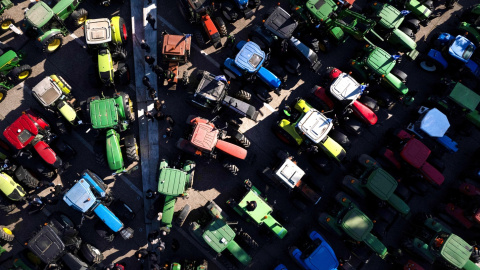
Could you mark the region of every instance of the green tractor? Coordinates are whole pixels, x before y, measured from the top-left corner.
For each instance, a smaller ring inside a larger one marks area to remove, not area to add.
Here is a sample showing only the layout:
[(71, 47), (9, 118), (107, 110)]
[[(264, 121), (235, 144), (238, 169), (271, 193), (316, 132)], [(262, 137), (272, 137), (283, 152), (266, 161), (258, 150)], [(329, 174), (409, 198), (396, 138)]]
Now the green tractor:
[(89, 13), (83, 8), (76, 10), (79, 5), (81, 4), (82, 0), (60, 0), (58, 1), (52, 1), (56, 3), (53, 7), (48, 6), (45, 2), (39, 1), (25, 12), (25, 18), (22, 26), (24, 31), (29, 38), (37, 39), (39, 42), (43, 52), (52, 53), (58, 50), (63, 44), (63, 38), (70, 34), (66, 24), (67, 17), (76, 28), (84, 24)]
[(7, 91), (9, 90), (19, 83), (27, 79), (32, 73), (32, 68), (28, 65), (21, 65), (20, 63), (25, 55), (20, 52), (16, 53), (14, 50), (9, 50), (5, 52), (0, 49), (0, 103), (3, 102), (7, 95)]
[(185, 259), (180, 263), (174, 262), (170, 264), (169, 270), (207, 270), (208, 268), (208, 262), (205, 260), (189, 260)]
[(14, 19), (10, 16), (5, 15), (4, 17), (3, 14), (7, 9), (13, 8), (12, 7), (15, 5), (9, 0), (0, 0), (0, 33), (1, 33), (5, 32), (10, 29), (10, 25), (15, 23)]
[[(271, 215), (273, 211), (272, 207), (268, 204), (265, 197), (263, 197), (261, 192), (254, 186), (252, 184), (250, 180), (245, 180), (245, 185), (247, 192), (244, 196), (238, 203), (233, 199), (228, 200), (227, 203), (230, 206), (239, 214), (244, 217), (249, 221), (254, 223), (258, 226), (263, 224), (267, 226), (269, 230), (273, 232), (278, 238), (283, 239), (286, 235), (288, 231)], [(256, 206), (254, 210), (248, 209), (247, 204), (250, 202), (255, 202)]]
[[(365, 244), (367, 246), (381, 258), (385, 259), (388, 253), (387, 249), (383, 243), (371, 232), (374, 230), (374, 222), (358, 208), (358, 207), (347, 195), (340, 191), (335, 197), (336, 205), (331, 209), (330, 214), (323, 213), (319, 216), (318, 221), (322, 227), (330, 233), (336, 234), (339, 236), (345, 235), (357, 242)], [(356, 254), (354, 249), (353, 253)]]
[[(243, 266), (249, 266), (253, 258), (234, 240), (238, 236), (239, 240), (245, 243), (251, 251), (258, 249), (258, 245), (246, 232), (240, 231), (236, 231), (229, 225), (233, 222), (227, 222), (228, 218), (226, 215), (218, 205), (211, 201), (205, 206), (205, 212), (201, 218), (196, 222), (190, 223), (189, 231), (196, 240), (201, 244), (212, 250), (218, 254), (228, 250)], [(221, 262), (230, 265), (229, 261)], [(223, 256), (218, 257), (223, 259)]]
[[(108, 87), (113, 87), (116, 81), (125, 85), (130, 83), (130, 75), (128, 67), (125, 61), (128, 53), (124, 47), (128, 37), (128, 33), (125, 22), (120, 16), (115, 16), (110, 19), (106, 18), (94, 19), (90, 19), (85, 21), (84, 33), (87, 46), (87, 52), (97, 55), (94, 58), (97, 64), (97, 75), (95, 78), (99, 85), (104, 85)], [(114, 62), (118, 63), (117, 70), (114, 69)]]
[(415, 236), (411, 239), (407, 239), (403, 244), (404, 248), (413, 254), (427, 261), (431, 264), (437, 264), (438, 267), (449, 269), (479, 270), (480, 257), (478, 254), (478, 247), (474, 247), (458, 236), (452, 233), (451, 229), (435, 218), (428, 215), (423, 222), (410, 231)]
[[(160, 162), (158, 186), (157, 192), (164, 198), (164, 203), (162, 212), (161, 225), (171, 229), (174, 212), (175, 203), (178, 197), (184, 197), (189, 195), (185, 192), (193, 186), (195, 167), (195, 162), (188, 160), (184, 163), (181, 169), (171, 168), (168, 167), (168, 162), (164, 159)], [(186, 219), (190, 211), (190, 205), (186, 204), (180, 213), (177, 220), (177, 224), (180, 228)], [(168, 228), (166, 231), (170, 231)]]
[[(122, 172), (126, 172), (120, 141), (120, 136), (119, 132), (123, 132), (127, 130), (129, 126), (135, 119), (135, 115), (133, 109), (133, 104), (127, 93), (119, 92), (110, 97), (101, 98), (98, 96), (88, 98), (85, 105), (86, 119), (90, 119), (91, 123), (93, 129), (99, 131), (106, 131), (106, 151), (100, 151), (101, 148), (105, 149), (98, 143), (95, 144), (96, 156), (96, 161), (101, 164), (105, 164), (105, 152), (109, 168), (117, 173)], [(124, 137), (124, 146), (127, 159), (130, 162), (139, 161), (138, 148), (135, 137), (132, 133)]]

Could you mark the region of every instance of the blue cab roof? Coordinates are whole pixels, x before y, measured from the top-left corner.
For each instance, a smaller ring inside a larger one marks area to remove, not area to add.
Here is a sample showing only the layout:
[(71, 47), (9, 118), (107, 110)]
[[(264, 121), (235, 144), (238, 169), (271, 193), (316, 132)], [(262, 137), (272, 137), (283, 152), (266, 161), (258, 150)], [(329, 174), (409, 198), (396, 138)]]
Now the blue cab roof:
[(83, 179), (81, 179), (65, 194), (63, 198), (67, 205), (72, 207), (77, 210), (83, 213), (87, 212), (96, 202), (96, 198), (90, 189), (90, 185)]
[(458, 35), (455, 39), (451, 45), (449, 49), (449, 54), (459, 60), (465, 63), (467, 63), (473, 53), (473, 52), (476, 48), (474, 44), (464, 36)]
[(321, 245), (317, 247), (315, 251), (313, 251), (309, 257), (305, 259), (304, 263), (311, 269), (322, 270), (334, 270), (339, 266), (339, 262), (333, 250), (326, 240), (322, 237), (314, 230), (310, 235), (311, 240), (319, 239), (322, 241)]
[(260, 69), (265, 59), (265, 52), (261, 50), (261, 49), (255, 42), (250, 41), (245, 43), (238, 53), (235, 58), (235, 64), (237, 67), (250, 73), (252, 73)]

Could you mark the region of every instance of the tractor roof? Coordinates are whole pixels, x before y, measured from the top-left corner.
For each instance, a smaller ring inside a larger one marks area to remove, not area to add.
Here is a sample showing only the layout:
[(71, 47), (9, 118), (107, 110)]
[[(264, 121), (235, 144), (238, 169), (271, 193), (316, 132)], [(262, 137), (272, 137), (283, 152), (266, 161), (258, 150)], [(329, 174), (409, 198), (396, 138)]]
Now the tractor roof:
[(272, 14), (265, 20), (264, 26), (270, 31), (281, 39), (289, 39), (292, 35), (296, 28), (297, 28), (298, 24), (290, 15), (290, 14), (279, 6), (276, 6)]
[(96, 198), (90, 188), (88, 182), (83, 179), (81, 179), (64, 195), (63, 199), (66, 203), (66, 204), (83, 213), (89, 211), (96, 202)]
[(215, 102), (222, 101), (219, 99), (222, 99), (225, 95), (224, 96), (226, 84), (225, 83), (219, 80), (215, 80), (215, 76), (207, 72), (204, 72), (201, 80), (198, 86), (197, 87), (195, 95), (199, 94), (206, 98), (207, 99), (212, 101)]
[(396, 63), (396, 59), (395, 61), (390, 54), (381, 48), (380, 47), (376, 47), (373, 51), (371, 51), (367, 59), (366, 64), (372, 69), (379, 74), (384, 75), (389, 74), (394, 67)]
[(211, 124), (205, 123), (198, 123), (196, 126), (194, 131), (192, 135), (191, 142), (196, 147), (205, 151), (212, 151), (217, 143), (219, 131)]
[(377, 168), (368, 176), (368, 180), (366, 186), (375, 196), (382, 200), (388, 200), (394, 192), (398, 185), (398, 182), (387, 172), (381, 168)]
[(262, 65), (264, 61), (265, 57), (265, 52), (261, 50), (261, 48), (255, 43), (251, 41), (246, 42), (238, 53), (235, 58), (235, 65), (239, 67), (240, 69), (245, 70), (252, 73), (259, 69)]
[(5, 196), (14, 201), (18, 201), (19, 200), (23, 197), (25, 196), (25, 191), (22, 186), (18, 185), (13, 179), (12, 177), (7, 174), (3, 172), (0, 172), (0, 190)]
[(117, 104), (113, 98), (110, 99), (94, 100), (90, 102), (90, 115), (92, 126), (95, 129), (109, 128), (117, 126), (119, 123), (119, 119), (117, 109)]
[(275, 172), (276, 177), (278, 178), (282, 181), (288, 186), (293, 189), (305, 174), (305, 172), (296, 164), (290, 159), (286, 158), (284, 162)]
[(30, 239), (27, 244), (28, 248), (38, 257), (46, 264), (50, 263), (55, 262), (65, 249), (65, 245), (59, 236), (51, 226), (43, 226), (41, 230)]
[(318, 20), (322, 20), (324, 21), (329, 18), (329, 17), (332, 13), (338, 9), (338, 8), (335, 1), (331, 0), (308, 0), (306, 4), (305, 4), (307, 8)]
[(434, 108), (427, 111), (419, 120), (420, 124), (420, 129), (427, 134), (432, 137), (443, 137), (447, 131), (450, 126), (450, 124), (446, 115), (437, 109)]
[(330, 92), (337, 100), (342, 101), (348, 101), (352, 104), (362, 93), (361, 85), (352, 77), (346, 73), (341, 73), (333, 82), (330, 87)]
[(109, 18), (102, 18), (98, 19), (90, 19), (85, 22), (84, 30), (84, 34), (86, 39), (86, 43), (90, 45), (91, 44), (98, 44), (107, 43), (111, 41), (111, 24)]
[(34, 27), (40, 28), (50, 21), (54, 14), (53, 10), (45, 3), (43, 1), (39, 1), (31, 8), (25, 13), (25, 17), (29, 23), (30, 24)]
[(303, 261), (309, 268), (313, 270), (332, 269), (337, 269), (339, 262), (332, 248), (326, 242), (322, 241), (322, 243)]
[(413, 138), (412, 138), (405, 144), (400, 154), (403, 159), (407, 162), (414, 167), (418, 169), (419, 168), (425, 163), (431, 152), (431, 151), (427, 146), (417, 139)]
[(18, 56), (15, 51), (11, 50), (8, 51), (4, 53), (0, 56), (0, 69), (2, 69), (5, 65), (17, 60), (14, 59), (18, 57)]
[(459, 105), (471, 111), (480, 111), (480, 95), (473, 91), (469, 88), (459, 82), (457, 82), (457, 83), (451, 92), (449, 96), (451, 99)]
[(375, 3), (382, 6), (377, 10), (376, 14), (380, 19), (378, 22), (378, 24), (385, 28), (390, 29), (395, 29), (399, 28), (404, 19), (404, 15), (401, 15), (400, 11), (393, 6), (388, 4), (383, 4)]
[(465, 63), (467, 63), (473, 54), (476, 48), (474, 44), (468, 39), (464, 36), (458, 35), (450, 46), (448, 51), (450, 55), (459, 60)]
[(461, 238), (455, 234), (451, 234), (444, 243), (440, 252), (441, 256), (447, 261), (454, 266), (458, 268), (461, 268), (468, 262), (474, 248)]
[(312, 107), (302, 118), (298, 123), (297, 126), (300, 130), (302, 132), (310, 139), (315, 143), (320, 143), (327, 135), (332, 128), (333, 124), (332, 119), (328, 118), (323, 114), (317, 110)]
[(212, 223), (208, 225), (204, 232), (202, 236), (205, 241), (215, 252), (219, 253), (226, 249), (229, 242), (233, 241), (235, 237), (235, 233), (231, 227), (222, 219), (215, 219)]
[(190, 39), (183, 35), (174, 35), (166, 34), (163, 38), (162, 54), (167, 55), (175, 55), (182, 56), (186, 54), (186, 51), (190, 49)]
[(46, 77), (35, 86), (32, 90), (34, 97), (44, 106), (50, 106), (62, 96), (62, 91), (58, 86), (57, 84), (53, 82), (50, 76)]
[(160, 173), (158, 184), (158, 192), (164, 195), (177, 196), (184, 193), (186, 184), (188, 180), (188, 176), (187, 173), (181, 170), (172, 168), (163, 168)]
[[(257, 225), (261, 224), (264, 222), (265, 216), (267, 216), (274, 210), (253, 190), (255, 189), (250, 189), (240, 202), (238, 203), (238, 207), (243, 210), (243, 212), (247, 214)], [(254, 201), (257, 203), (257, 207), (253, 211), (249, 211), (246, 209), (247, 205), (247, 202), (251, 202), (249, 201)]]
[(344, 216), (342, 220), (341, 226), (346, 233), (356, 241), (363, 241), (371, 231), (374, 225), (373, 223), (362, 211), (355, 207), (351, 208)]
[(3, 134), (8, 141), (17, 149), (22, 149), (32, 141), (39, 132), (39, 131), (33, 120), (30, 118), (28, 114), (23, 114), (9, 126), (4, 130)]

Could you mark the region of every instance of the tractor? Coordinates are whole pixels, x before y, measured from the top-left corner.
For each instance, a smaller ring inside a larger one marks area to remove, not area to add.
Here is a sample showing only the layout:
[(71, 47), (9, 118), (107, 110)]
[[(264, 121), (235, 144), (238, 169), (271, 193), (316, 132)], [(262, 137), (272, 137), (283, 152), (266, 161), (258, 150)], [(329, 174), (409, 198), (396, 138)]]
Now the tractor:
[[(217, 254), (221, 254), (223, 252), (228, 250), (243, 266), (249, 266), (252, 260), (251, 255), (235, 241), (236, 237), (239, 241), (244, 242), (251, 252), (249, 253), (254, 253), (258, 247), (258, 244), (245, 232), (241, 230), (235, 231), (230, 225), (237, 223), (230, 222), (228, 217), (217, 204), (212, 201), (209, 201), (202, 210), (204, 210), (202, 216), (198, 221), (190, 223), (189, 231), (194, 238), (202, 245), (212, 250)], [(225, 263), (231, 265), (230, 261), (225, 261)]]
[(5, 15), (4, 17), (3, 14), (6, 10), (7, 10), (13, 7), (15, 5), (9, 0), (1, 0), (0, 3), (0, 33), (6, 32), (6, 31), (10, 29), (10, 25), (15, 23), (14, 19), (10, 16)]
[[(480, 25), (480, 4), (475, 4), (465, 9), (464, 10), (462, 13), (461, 18), (460, 16), (461, 21), (467, 23), (472, 26), (476, 26)], [(480, 40), (477, 39), (477, 41), (480, 41)]]
[(202, 110), (207, 111), (212, 114), (220, 112), (222, 108), (226, 107), (232, 111), (237, 115), (257, 121), (259, 113), (253, 106), (245, 102), (250, 100), (251, 96), (248, 92), (241, 90), (237, 91), (231, 96), (229, 96), (231, 87), (228, 81), (222, 79), (222, 77), (216, 76), (206, 71), (201, 70), (197, 70), (195, 84), (191, 79), (190, 84), (195, 86), (195, 92), (187, 98), (188, 103)]
[[(176, 90), (176, 86), (179, 80), (179, 66), (189, 62), (191, 51), (191, 35), (179, 35), (163, 34), (162, 53), (162, 63), (168, 66), (165, 78), (163, 84), (167, 83), (169, 86), (169, 90)], [(188, 84), (188, 72), (184, 70), (181, 80), (182, 84), (184, 85)]]
[[(318, 73), (318, 72), (322, 65), (317, 53), (299, 40), (298, 38), (293, 36), (294, 31), (297, 29), (298, 23), (290, 14), (279, 6), (270, 11), (270, 15), (264, 21), (263, 27), (258, 25), (249, 35), (249, 38), (264, 50), (271, 49), (279, 55), (289, 55), (289, 57), (279, 57), (284, 69), (288, 72), (294, 75), (300, 75), (300, 62), (306, 63), (313, 72)], [(277, 71), (279, 67), (272, 67), (272, 70), (285, 82), (285, 78), (283, 70)]]
[(417, 224), (412, 230), (408, 230), (415, 236), (405, 241), (403, 245), (406, 250), (417, 256), (438, 267), (453, 269), (474, 270), (480, 269), (476, 264), (480, 261), (478, 254), (478, 248), (469, 244), (462, 238), (452, 233), (450, 228), (434, 217), (426, 217), (421, 224)]
[(64, 214), (60, 213), (53, 213), (39, 231), (36, 231), (33, 237), (25, 243), (28, 250), (26, 254), (28, 265), (33, 264), (33, 268), (21, 268), (24, 269), (46, 269), (92, 269), (89, 265), (96, 265), (102, 262), (104, 257), (101, 251), (92, 245), (85, 242), (80, 238), (79, 233), (71, 219)]
[(420, 63), (420, 67), (424, 70), (428, 72), (443, 71), (451, 73), (460, 78), (465, 77), (469, 74), (477, 79), (480, 78), (480, 69), (478, 61), (474, 58), (476, 47), (473, 42), (468, 39), (467, 37), (459, 35), (455, 36), (448, 33), (440, 33), (432, 37), (431, 42), (433, 45), (424, 59)]
[(212, 0), (182, 0), (177, 2), (180, 12), (185, 19), (192, 24), (199, 25), (204, 31), (198, 29), (194, 31), (193, 35), (198, 45), (202, 49), (206, 47), (207, 40), (209, 40), (211, 45), (218, 49), (222, 47), (221, 38), (228, 35), (226, 26), (222, 18), (214, 15), (215, 11), (215, 6)]
[[(187, 190), (193, 187), (195, 167), (195, 162), (187, 160), (180, 169), (172, 168), (168, 167), (168, 162), (164, 159), (160, 162), (159, 173), (158, 188), (157, 190), (164, 200), (161, 218), (161, 226), (164, 227), (171, 228), (174, 212), (175, 203), (178, 197), (188, 197)], [(182, 210), (177, 221), (178, 226), (181, 227), (189, 214), (190, 209), (190, 205), (187, 204)]]
[[(328, 232), (340, 236), (346, 235), (347, 236), (359, 244), (362, 243), (367, 246), (376, 254), (381, 258), (385, 259), (388, 253), (387, 249), (383, 243), (372, 232), (378, 233), (375, 228), (375, 222), (371, 220), (368, 216), (361, 211), (358, 207), (347, 195), (340, 191), (335, 197), (336, 205), (330, 210), (330, 214), (326, 213), (321, 213), (318, 219), (318, 221), (323, 228)], [(353, 249), (352, 253), (358, 256)], [(361, 250), (358, 246), (356, 250)]]
[[(127, 52), (124, 47), (128, 37), (128, 34), (125, 22), (120, 16), (115, 16), (110, 19), (106, 18), (94, 19), (85, 20), (84, 33), (87, 46), (87, 52), (92, 53), (97, 66), (97, 74), (95, 77), (95, 85), (104, 85), (107, 87), (113, 87), (116, 82), (125, 85), (130, 84), (130, 74), (128, 65), (126, 63)], [(115, 71), (114, 62), (118, 63)]]
[[(112, 203), (113, 199), (110, 194), (107, 193), (107, 186), (99, 176), (89, 170), (85, 170), (81, 175), (81, 179), (77, 181), (73, 187), (65, 193), (63, 199), (67, 205), (82, 213), (82, 223), (84, 216), (91, 220), (95, 215), (103, 222), (95, 224), (95, 229), (99, 235), (109, 242), (113, 241), (115, 233), (119, 233), (125, 240), (132, 238), (134, 231), (130, 228), (125, 228), (124, 224), (117, 216), (121, 213), (124, 218), (134, 219), (135, 214), (131, 208), (123, 202), (117, 201)], [(117, 212), (117, 215), (107, 207), (111, 205), (116, 207), (118, 205), (123, 208)]]
[[(98, 132), (105, 131), (106, 141), (106, 146), (101, 146), (100, 142), (95, 143), (96, 157), (96, 161), (101, 164), (105, 164), (105, 153), (109, 168), (117, 173), (126, 172), (125, 164), (120, 143), (120, 132), (126, 131), (135, 119), (135, 114), (133, 110), (133, 104), (127, 93), (119, 92), (110, 97), (99, 98), (99, 96), (89, 97), (83, 106), (85, 107), (86, 119), (90, 119), (92, 128)], [(131, 163), (139, 160), (138, 148), (134, 134), (129, 134), (124, 137), (124, 150), (127, 160)], [(105, 150), (101, 151), (102, 148)]]
[[(32, 89), (32, 93), (36, 100), (47, 110), (55, 114), (59, 117), (62, 117), (73, 126), (76, 126), (83, 123), (76, 111), (80, 108), (76, 108), (76, 100), (71, 93), (72, 89), (63, 77), (53, 74), (46, 77), (41, 81)], [(62, 121), (60, 125), (64, 125)]]
[(222, 0), (220, 5), (221, 5), (222, 14), (226, 20), (230, 22), (234, 22), (242, 17), (238, 15), (241, 14), (246, 19), (250, 19), (253, 15), (253, 9), (258, 8), (261, 2), (260, 0)]
[(67, 162), (64, 162), (57, 153), (62, 153), (64, 157), (69, 158), (73, 157), (76, 152), (72, 147), (62, 140), (55, 140), (58, 136), (51, 132), (50, 126), (46, 121), (31, 110), (23, 111), (22, 115), (3, 131), (3, 135), (7, 140), (17, 151), (14, 156), (27, 156), (32, 155), (30, 149), (33, 147), (42, 160), (50, 166), (57, 170), (60, 174), (71, 165)]
[[(263, 224), (267, 226), (270, 231), (274, 233), (277, 238), (283, 239), (288, 232), (286, 228), (279, 223), (272, 215), (273, 209), (267, 202), (267, 198), (252, 184), (250, 180), (245, 180), (244, 184), (247, 190), (247, 192), (239, 202), (237, 202), (233, 199), (229, 199), (227, 202), (228, 205), (234, 209), (237, 213), (243, 217), (248, 221), (253, 223), (258, 226)], [(255, 202), (257, 206), (253, 209), (249, 209), (247, 205), (251, 202)]]
[[(306, 178), (305, 171), (299, 167), (293, 157), (283, 150), (279, 150), (276, 154), (278, 161), (272, 168), (268, 167), (264, 168), (260, 173), (263, 181), (264, 179), (267, 183), (286, 188), (291, 192), (295, 192), (308, 201), (316, 205), (321, 200), (322, 196), (305, 182)], [(293, 199), (293, 204), (302, 209), (306, 207), (304, 205), (301, 201)]]
[(356, 177), (349, 175), (345, 176), (342, 182), (342, 186), (349, 192), (363, 200), (365, 200), (372, 195), (376, 197), (378, 201), (389, 205), (402, 215), (407, 216), (410, 212), (410, 206), (404, 201), (410, 197), (410, 193), (408, 189), (400, 185), (395, 178), (380, 166), (378, 162), (366, 154), (362, 154), (358, 159), (358, 163), (361, 165), (363, 170), (360, 175)]
[(79, 5), (81, 4), (82, 0), (59, 0), (52, 8), (42, 1), (39, 1), (25, 12), (25, 18), (22, 26), (24, 31), (29, 38), (38, 40), (43, 52), (50, 54), (58, 50), (63, 44), (63, 38), (69, 35), (70, 33), (66, 25), (67, 17), (76, 28), (84, 24), (87, 19), (88, 13), (84, 8), (76, 10)]
[(277, 137), (287, 144), (295, 146), (299, 146), (303, 144), (312, 145), (316, 145), (329, 156), (338, 162), (342, 161), (346, 154), (344, 147), (348, 147), (350, 143), (347, 137), (343, 134), (333, 129), (333, 120), (327, 117), (322, 113), (310, 105), (303, 99), (299, 99), (294, 105), (294, 109), (285, 110), (284, 115), (288, 118), (278, 121), (273, 127), (273, 131)]
[(208, 261), (206, 260), (190, 260), (186, 259), (179, 262), (181, 263), (174, 262), (170, 264), (170, 268), (167, 269), (171, 270), (207, 270), (208, 268)]
[[(181, 138), (177, 141), (176, 146), (179, 149), (187, 153), (198, 156), (203, 156), (212, 159), (216, 159), (219, 153), (217, 149), (227, 155), (244, 161), (247, 157), (247, 148), (250, 147), (250, 142), (246, 136), (235, 129), (229, 136), (228, 130), (221, 129), (215, 126), (214, 122), (191, 114), (187, 119), (186, 123), (192, 127), (187, 139)], [(226, 161), (222, 165), (234, 175), (238, 174), (238, 167), (230, 162)]]
[(21, 65), (20, 63), (25, 55), (20, 52), (16, 53), (15, 51), (11, 50), (0, 50), (0, 103), (4, 101), (7, 95), (7, 91), (9, 90), (19, 83), (24, 81), (30, 76), (32, 72), (32, 68), (28, 65)]
[(293, 246), (289, 248), (289, 253), (298, 265), (303, 269), (308, 270), (321, 269), (330, 270), (337, 269), (340, 265), (340, 263), (336, 256), (334, 251), (328, 243), (325, 238), (320, 235), (317, 231), (310, 231), (307, 241), (301, 243), (302, 246), (300, 248)]
[[(383, 1), (401, 10), (407, 10), (411, 12), (413, 16), (417, 18), (425, 26), (428, 22), (428, 21), (436, 17), (434, 14), (435, 9), (433, 0), (385, 0)], [(452, 8), (453, 6), (447, 6), (447, 8)], [(412, 17), (410, 16), (407, 14), (408, 17)], [(451, 2), (458, 1), (456, 0)]]
[[(282, 81), (273, 73), (264, 67), (270, 56), (263, 51), (257, 44), (251, 41), (247, 42), (245, 41), (241, 41), (236, 44), (236, 47), (239, 51), (234, 59), (228, 58), (225, 60), (221, 69), (224, 74), (230, 79), (234, 80), (242, 78), (247, 84), (252, 84), (258, 77), (268, 88), (273, 90), (279, 94), (282, 87)], [(265, 102), (270, 102), (272, 99), (265, 88), (254, 86), (253, 89), (258, 97)]]
[(395, 105), (394, 96), (401, 100), (406, 104), (411, 104), (414, 100), (414, 91), (410, 91), (406, 85), (407, 81), (407, 74), (395, 67), (398, 61), (386, 51), (379, 47), (367, 44), (360, 55), (354, 59), (350, 60), (350, 65), (349, 67), (353, 77), (357, 80), (371, 84), (372, 89), (374, 85), (383, 85), (389, 88), (392, 93), (388, 93), (378, 89), (370, 91), (370, 95), (378, 100), (379, 105), (390, 109)]

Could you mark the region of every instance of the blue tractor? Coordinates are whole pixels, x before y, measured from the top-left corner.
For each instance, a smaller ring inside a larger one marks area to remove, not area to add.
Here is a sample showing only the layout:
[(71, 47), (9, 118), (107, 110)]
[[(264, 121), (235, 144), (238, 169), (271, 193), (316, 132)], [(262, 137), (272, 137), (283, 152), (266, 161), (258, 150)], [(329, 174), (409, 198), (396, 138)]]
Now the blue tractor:
[(124, 210), (121, 215), (123, 217), (129, 217), (133, 220), (134, 213), (130, 207), (123, 203), (119, 203), (119, 201), (113, 202), (113, 198), (106, 192), (107, 187), (101, 178), (97, 175), (89, 170), (85, 170), (82, 174), (80, 180), (64, 195), (63, 199), (67, 205), (82, 213), (82, 224), (84, 216), (90, 219), (95, 215), (100, 218), (103, 223), (99, 223), (95, 225), (95, 229), (99, 235), (109, 242), (113, 241), (114, 234), (119, 232), (123, 239), (129, 239), (133, 237), (133, 229), (125, 227), (121, 220), (106, 206), (108, 205), (116, 209), (120, 212), (119, 208), (122, 207)]
[(241, 19), (242, 14), (245, 19), (250, 19), (253, 15), (253, 9), (258, 7), (260, 4), (260, 0), (222, 0), (221, 6), (222, 14), (226, 20), (230, 22), (234, 22), (239, 19)]
[(478, 63), (473, 58), (476, 48), (473, 42), (466, 37), (461, 35), (455, 36), (448, 33), (441, 33), (433, 38), (433, 48), (428, 53), (426, 57), (420, 63), (421, 68), (428, 72), (433, 72), (441, 70), (447, 70), (464, 74), (462, 71), (466, 70), (470, 72), (474, 77), (479, 78), (480, 76), (480, 68)]
[[(247, 42), (245, 41), (241, 41), (235, 45), (239, 51), (234, 59), (228, 58), (224, 61), (221, 71), (231, 79), (242, 79), (250, 84), (258, 78), (269, 88), (273, 90), (278, 94), (279, 94), (282, 87), (282, 81), (272, 72), (264, 67), (263, 66), (268, 62), (269, 54), (265, 53), (257, 44), (251, 41)], [(252, 87), (258, 97), (263, 101), (269, 102), (273, 99), (268, 92), (268, 90), (262, 87)]]
[(336, 269), (339, 265), (339, 261), (336, 256), (332, 248), (326, 241), (319, 233), (315, 231), (311, 231), (309, 235), (309, 239), (304, 244), (303, 251), (298, 248), (294, 246), (289, 249), (289, 253), (295, 260), (295, 261), (302, 269), (309, 270), (319, 269), (324, 270), (332, 270)]

